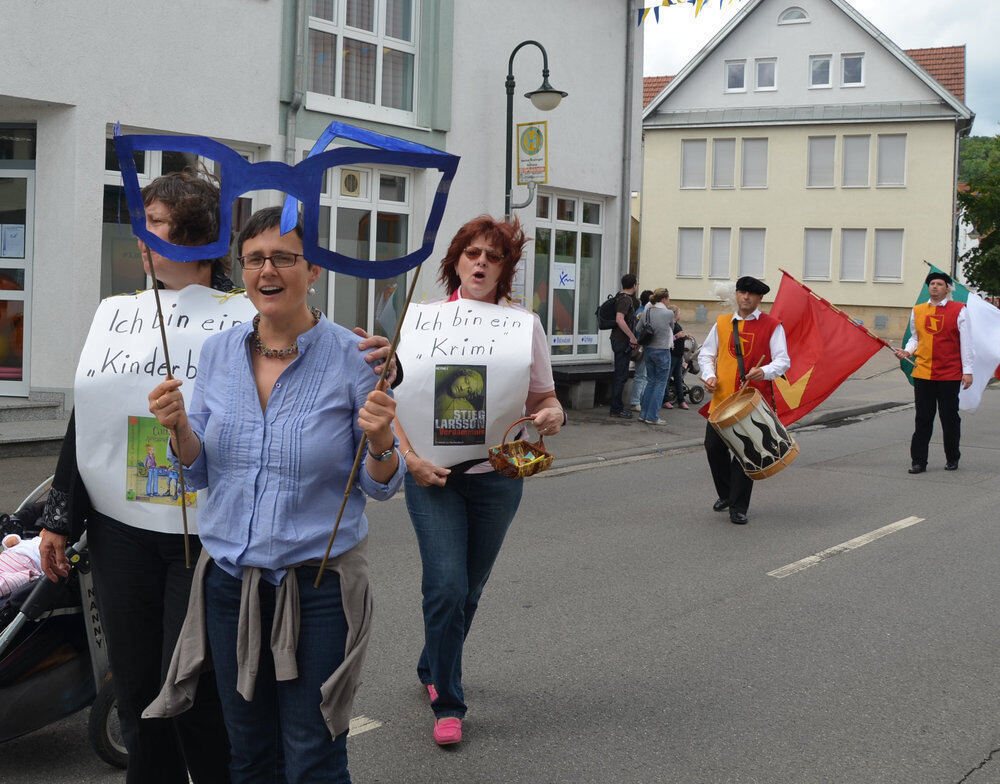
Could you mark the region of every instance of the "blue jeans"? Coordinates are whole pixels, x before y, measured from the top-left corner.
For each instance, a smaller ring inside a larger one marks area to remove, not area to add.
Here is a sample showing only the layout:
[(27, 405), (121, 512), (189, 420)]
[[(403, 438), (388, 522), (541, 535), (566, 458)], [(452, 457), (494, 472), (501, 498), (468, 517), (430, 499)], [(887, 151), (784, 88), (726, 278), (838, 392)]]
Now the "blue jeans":
[(464, 644), (485, 585), (521, 499), (523, 480), (506, 478), (494, 472), (482, 474), (451, 474), (445, 486), (420, 487), (409, 473), (405, 478), (405, 499), (418, 542), (423, 568), (422, 586), (425, 644), (416, 669), (421, 683), (434, 685), (439, 695), (432, 705), (436, 718), (464, 717), (467, 709), (462, 684), (462, 656)]
[(260, 580), (261, 648), (254, 698), (248, 703), (236, 690), (237, 675), (236, 642), (242, 581), (231, 576), (213, 563), (205, 578), (207, 630), (225, 722), (231, 745), (231, 781), (235, 784), (350, 784), (347, 766), (346, 731), (332, 740), (320, 711), (320, 686), (343, 661), (348, 629), (342, 605), (339, 578), (328, 573), (318, 589), (313, 588), (317, 567), (297, 567), (300, 600), (300, 622), (296, 659), (299, 678), (277, 683), (269, 643), (275, 605), (275, 586)]
[(671, 364), (671, 349), (647, 349), (644, 351), (647, 370), (647, 384), (642, 399), (642, 412), (639, 417), (653, 422), (659, 418), (659, 411), (662, 406)]
[(643, 356), (638, 363), (635, 364), (635, 369), (630, 404), (633, 406), (640, 404), (647, 382), (646, 366), (645, 357)]

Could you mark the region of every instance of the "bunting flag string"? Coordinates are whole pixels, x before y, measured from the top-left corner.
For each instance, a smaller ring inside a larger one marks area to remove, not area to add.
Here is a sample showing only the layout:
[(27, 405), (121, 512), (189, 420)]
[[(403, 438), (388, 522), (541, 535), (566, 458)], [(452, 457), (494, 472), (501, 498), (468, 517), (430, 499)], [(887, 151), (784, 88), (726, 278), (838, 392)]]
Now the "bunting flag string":
[[(699, 15), (702, 9), (710, 0), (663, 0), (657, 5), (638, 9), (637, 14), (638, 26), (642, 25), (652, 10), (655, 21), (658, 23), (660, 19), (659, 11), (661, 7), (670, 6), (693, 5), (695, 8), (695, 18)], [(727, 0), (720, 0), (719, 4), (720, 10), (727, 1)], [(730, 4), (738, 0), (728, 0)]]

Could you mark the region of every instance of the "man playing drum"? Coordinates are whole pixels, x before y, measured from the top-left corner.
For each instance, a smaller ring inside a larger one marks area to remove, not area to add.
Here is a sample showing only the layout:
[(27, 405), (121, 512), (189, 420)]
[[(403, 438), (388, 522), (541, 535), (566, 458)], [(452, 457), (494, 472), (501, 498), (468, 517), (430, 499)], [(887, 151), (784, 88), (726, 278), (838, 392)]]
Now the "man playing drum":
[[(737, 312), (720, 315), (700, 349), (701, 376), (706, 387), (713, 395), (709, 405), (709, 412), (744, 384), (757, 388), (770, 406), (774, 400), (770, 381), (787, 371), (790, 366), (784, 330), (779, 321), (758, 309), (761, 299), (770, 289), (765, 283), (751, 276), (742, 276), (736, 283)], [(730, 522), (741, 525), (748, 522), (747, 515), (753, 484), (725, 442), (711, 425), (707, 423), (705, 441), (706, 452), (718, 497), (713, 506), (714, 511), (729, 510)], [(739, 334), (739, 352), (734, 341), (734, 332)]]

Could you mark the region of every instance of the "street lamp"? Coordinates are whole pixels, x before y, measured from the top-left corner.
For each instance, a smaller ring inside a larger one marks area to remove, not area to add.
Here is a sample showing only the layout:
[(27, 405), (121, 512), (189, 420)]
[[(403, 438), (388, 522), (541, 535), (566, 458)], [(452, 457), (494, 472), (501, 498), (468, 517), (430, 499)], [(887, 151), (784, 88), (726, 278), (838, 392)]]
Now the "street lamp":
[(548, 82), (549, 73), (546, 49), (535, 40), (526, 40), (517, 45), (510, 55), (508, 71), (505, 82), (507, 99), (506, 112), (507, 121), (506, 136), (505, 212), (505, 219), (511, 218), (513, 134), (513, 98), (515, 86), (513, 70), (514, 57), (521, 48), (529, 44), (536, 46), (540, 49), (543, 57), (542, 84), (538, 89), (525, 93), (525, 97), (529, 98), (534, 106), (541, 111), (549, 111), (557, 107), (562, 99), (568, 95), (566, 92), (554, 89)]

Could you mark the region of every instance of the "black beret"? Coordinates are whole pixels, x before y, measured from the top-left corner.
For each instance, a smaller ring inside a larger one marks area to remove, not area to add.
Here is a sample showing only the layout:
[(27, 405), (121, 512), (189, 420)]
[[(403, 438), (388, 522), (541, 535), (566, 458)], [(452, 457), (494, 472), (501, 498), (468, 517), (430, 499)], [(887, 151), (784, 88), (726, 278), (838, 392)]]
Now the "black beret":
[(770, 287), (758, 279), (751, 276), (742, 276), (737, 280), (736, 287), (736, 291), (742, 291), (761, 296), (765, 295), (770, 291)]
[(953, 282), (952, 278), (946, 273), (939, 271), (933, 271), (928, 274), (925, 280), (925, 285), (929, 285), (932, 280), (941, 280), (950, 286)]

